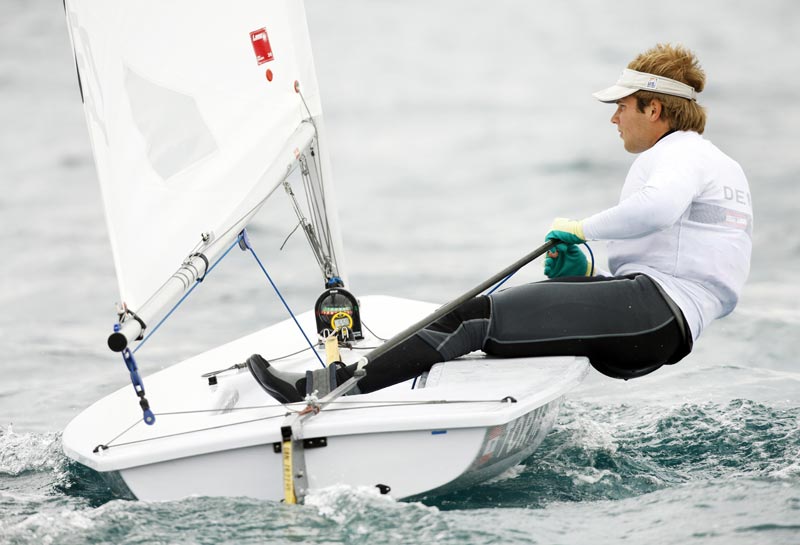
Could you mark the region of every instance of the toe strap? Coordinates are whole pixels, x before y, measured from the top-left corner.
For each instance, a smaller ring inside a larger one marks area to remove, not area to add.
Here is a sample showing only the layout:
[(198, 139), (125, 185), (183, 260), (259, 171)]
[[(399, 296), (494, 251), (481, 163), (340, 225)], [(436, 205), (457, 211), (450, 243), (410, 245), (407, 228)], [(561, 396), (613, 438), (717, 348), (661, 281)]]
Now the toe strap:
[(333, 364), (323, 369), (318, 369), (306, 371), (306, 395), (315, 395), (320, 398), (325, 396), (337, 387), (336, 365)]

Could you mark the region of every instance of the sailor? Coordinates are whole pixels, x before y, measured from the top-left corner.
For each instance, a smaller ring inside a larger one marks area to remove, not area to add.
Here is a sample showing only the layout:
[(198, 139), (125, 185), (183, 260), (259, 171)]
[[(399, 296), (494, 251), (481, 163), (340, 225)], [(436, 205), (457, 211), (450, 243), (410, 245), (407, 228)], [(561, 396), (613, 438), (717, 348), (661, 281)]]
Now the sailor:
[[(503, 357), (574, 355), (587, 357), (595, 369), (610, 377), (628, 379), (643, 376), (666, 364), (675, 364), (691, 352), (693, 344), (711, 322), (732, 312), (749, 272), (752, 241), (752, 204), (747, 180), (740, 166), (702, 136), (707, 115), (696, 99), (705, 86), (705, 74), (693, 52), (679, 45), (660, 44), (635, 57), (614, 85), (593, 94), (594, 98), (617, 107), (610, 121), (616, 126), (626, 151), (637, 154), (623, 185), (619, 204), (578, 221), (557, 217), (545, 238), (559, 242), (545, 257), (546, 281), (514, 287), (486, 296), (478, 296), (368, 364), (357, 389), (366, 393), (415, 377), (438, 362), (450, 360), (475, 350)], [(310, 386), (303, 376), (279, 372), (257, 355), (248, 362), (261, 383), (281, 401), (300, 401)], [(608, 271), (595, 270), (579, 245), (592, 240), (608, 241)], [(357, 366), (340, 365), (336, 373), (339, 383), (353, 375)]]

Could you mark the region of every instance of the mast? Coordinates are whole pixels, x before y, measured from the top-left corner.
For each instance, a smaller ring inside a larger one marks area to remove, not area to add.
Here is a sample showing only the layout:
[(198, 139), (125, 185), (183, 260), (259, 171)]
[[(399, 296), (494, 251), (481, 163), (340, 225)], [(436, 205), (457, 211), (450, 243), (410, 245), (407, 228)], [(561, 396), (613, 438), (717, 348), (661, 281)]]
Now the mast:
[(343, 281), (345, 285), (349, 285), (349, 277), (345, 260), (338, 214), (331, 166), (324, 123), (323, 118), (320, 116), (315, 119), (314, 124), (317, 130), (318, 140), (323, 143), (318, 146), (321, 166), (321, 186), (326, 205), (326, 220), (329, 238), (331, 243), (332, 259), (336, 266), (338, 275)]

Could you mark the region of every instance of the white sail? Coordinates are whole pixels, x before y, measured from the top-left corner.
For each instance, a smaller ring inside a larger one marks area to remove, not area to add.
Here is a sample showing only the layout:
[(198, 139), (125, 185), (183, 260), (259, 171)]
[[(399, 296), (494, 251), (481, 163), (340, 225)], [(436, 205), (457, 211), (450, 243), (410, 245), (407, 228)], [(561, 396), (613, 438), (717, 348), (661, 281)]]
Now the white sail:
[(274, 177), (280, 152), (307, 144), (309, 131), (300, 130), (304, 120), (322, 115), (303, 4), (300, 0), (238, 0), (226, 4), (183, 0), (67, 0), (66, 13), (75, 52), (88, 125), (100, 182), (122, 301), (135, 310), (157, 290), (199, 242), (202, 232), (218, 236), (234, 227), (241, 218), (280, 183), (280, 179), (263, 180), (270, 167)]

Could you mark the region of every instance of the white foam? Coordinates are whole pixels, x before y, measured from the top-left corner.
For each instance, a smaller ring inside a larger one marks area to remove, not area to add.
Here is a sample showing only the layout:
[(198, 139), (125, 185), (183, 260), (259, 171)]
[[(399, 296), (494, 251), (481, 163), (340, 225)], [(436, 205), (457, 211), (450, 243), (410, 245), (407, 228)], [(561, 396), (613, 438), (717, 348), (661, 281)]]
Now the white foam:
[(39, 434), (15, 433), (9, 423), (5, 431), (0, 431), (0, 473), (16, 475), (26, 471), (37, 471), (54, 469), (59, 466), (63, 458), (60, 447), (60, 435), (56, 433)]
[(510, 468), (503, 472), (499, 475), (485, 482), (484, 484), (490, 484), (508, 480), (517, 478), (523, 473), (526, 468), (526, 466), (522, 464), (518, 464)]
[(337, 485), (311, 491), (305, 498), (305, 505), (313, 507), (318, 511), (320, 515), (337, 523), (342, 524), (355, 518), (376, 511), (387, 512), (408, 512), (421, 510), (426, 513), (437, 513), (438, 509), (413, 502), (398, 502), (389, 495), (382, 495), (377, 488), (368, 486), (358, 486)]

